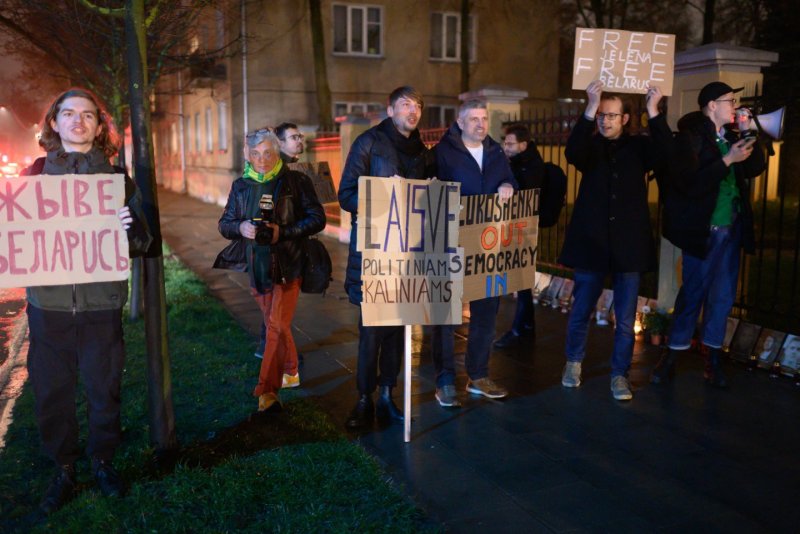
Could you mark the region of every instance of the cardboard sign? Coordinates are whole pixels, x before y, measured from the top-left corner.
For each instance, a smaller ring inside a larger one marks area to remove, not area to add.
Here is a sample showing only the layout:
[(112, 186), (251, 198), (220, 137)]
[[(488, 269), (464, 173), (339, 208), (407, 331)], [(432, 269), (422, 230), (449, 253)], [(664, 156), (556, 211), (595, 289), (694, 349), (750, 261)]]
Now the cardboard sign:
[(362, 252), (362, 320), (366, 326), (460, 324), (462, 319), (461, 295), (463, 288), (463, 251), (457, 248), (460, 184), (447, 182), (361, 176), (359, 180), (357, 232), (357, 249)]
[(0, 287), (20, 287), (85, 283), (128, 279), (129, 274), (128, 240), (117, 215), (117, 210), (124, 205), (125, 188), (123, 174), (92, 174), (94, 175), (25, 176), (0, 180)]
[(617, 30), (577, 28), (576, 33), (572, 89), (585, 90), (591, 82), (598, 79), (604, 81), (606, 92), (631, 93), (646, 93), (649, 84), (658, 86), (666, 97), (672, 94), (674, 67), (675, 35)]
[(323, 204), (338, 201), (337, 195), (328, 163), (321, 161), (315, 171), (313, 164), (296, 162), (287, 164), (289, 168), (307, 175), (311, 180), (320, 203)]
[(537, 252), (539, 189), (518, 191), (507, 204), (501, 204), (497, 194), (462, 197), (463, 208), (460, 213), (459, 243), (464, 249), (464, 300), (469, 301), (507, 294), (523, 289), (533, 288), (535, 279), (535, 261)]

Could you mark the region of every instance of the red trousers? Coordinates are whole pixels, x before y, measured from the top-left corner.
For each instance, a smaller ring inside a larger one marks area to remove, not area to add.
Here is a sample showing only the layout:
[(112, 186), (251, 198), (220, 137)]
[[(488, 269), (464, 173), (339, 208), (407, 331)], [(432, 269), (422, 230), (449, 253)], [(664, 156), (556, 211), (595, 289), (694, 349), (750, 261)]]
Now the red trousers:
[(277, 393), (281, 389), (283, 373), (294, 375), (298, 373), (298, 360), (297, 351), (291, 331), (291, 324), (295, 312), (300, 290), (301, 280), (297, 279), (283, 284), (275, 284), (263, 294), (258, 294), (253, 288), (251, 291), (262, 312), (267, 331), (266, 345), (260, 370), (258, 383), (253, 395), (257, 397), (265, 393)]

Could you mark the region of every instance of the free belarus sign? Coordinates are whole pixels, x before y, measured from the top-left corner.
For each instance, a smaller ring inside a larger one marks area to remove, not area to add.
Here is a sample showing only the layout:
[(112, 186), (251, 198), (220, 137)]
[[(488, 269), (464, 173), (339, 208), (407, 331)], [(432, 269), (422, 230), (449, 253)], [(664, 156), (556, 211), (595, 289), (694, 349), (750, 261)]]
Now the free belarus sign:
[(674, 69), (675, 35), (617, 30), (577, 28), (576, 31), (572, 89), (585, 90), (590, 83), (598, 79), (604, 82), (606, 91), (624, 93), (646, 93), (648, 84), (657, 85), (665, 96), (670, 96), (672, 92)]
[(461, 324), (462, 319), (461, 295), (463, 290), (463, 251), (458, 248), (458, 216), (460, 200), (460, 184), (448, 182), (361, 176), (359, 180), (357, 231), (357, 250), (362, 251), (362, 293), (361, 314), (365, 326)]
[(117, 215), (117, 210), (124, 205), (124, 176), (120, 174), (93, 174), (89, 175), (47, 175), (23, 176), (0, 180), (0, 287), (20, 287), (85, 283), (128, 279), (129, 273), (128, 241)]
[(498, 194), (467, 196), (461, 199), (464, 205), (460, 213), (459, 243), (464, 248), (464, 300), (469, 301), (507, 294), (534, 286), (538, 235), (538, 210), (540, 189), (517, 191), (506, 204), (500, 203)]

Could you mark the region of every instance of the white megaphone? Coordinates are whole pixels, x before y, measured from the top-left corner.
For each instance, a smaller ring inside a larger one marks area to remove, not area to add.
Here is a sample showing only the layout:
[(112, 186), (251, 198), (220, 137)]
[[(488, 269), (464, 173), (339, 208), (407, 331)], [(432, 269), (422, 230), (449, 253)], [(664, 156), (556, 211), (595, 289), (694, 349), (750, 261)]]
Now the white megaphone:
[(770, 113), (765, 114), (755, 115), (754, 119), (759, 130), (765, 133), (773, 139), (776, 140), (781, 140), (784, 128), (784, 118), (786, 107), (784, 106)]

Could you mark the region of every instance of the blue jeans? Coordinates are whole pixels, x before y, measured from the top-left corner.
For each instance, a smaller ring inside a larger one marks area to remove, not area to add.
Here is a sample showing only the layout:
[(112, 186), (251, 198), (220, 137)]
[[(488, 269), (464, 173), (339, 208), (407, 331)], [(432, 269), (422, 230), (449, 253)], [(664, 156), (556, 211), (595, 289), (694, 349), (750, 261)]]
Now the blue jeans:
[(683, 282), (675, 302), (672, 325), (669, 336), (669, 348), (676, 350), (684, 350), (689, 349), (701, 309), (703, 310), (702, 336), (703, 344), (711, 348), (720, 348), (723, 344), (727, 319), (735, 299), (740, 260), (741, 224), (736, 222), (732, 226), (719, 228), (712, 230), (707, 242), (705, 259), (682, 253), (682, 272)]
[(517, 291), (517, 303), (515, 315), (512, 325), (512, 331), (517, 335), (522, 335), (527, 330), (533, 329), (535, 324), (532, 291), (531, 289)]
[[(470, 317), (465, 365), (468, 377), (472, 380), (488, 377), (488, 363), (495, 332), (496, 315), (499, 308), (499, 297), (491, 297), (470, 302)], [(455, 384), (454, 339), (455, 325), (439, 325), (433, 327), (432, 338), (432, 353), (436, 376), (437, 387)]]
[[(632, 358), (634, 342), (634, 327), (638, 292), (641, 275), (637, 272), (624, 272), (620, 273), (612, 273), (612, 287), (614, 294), (613, 304), (616, 325), (611, 363), (611, 376), (623, 376), (627, 374)], [(569, 362), (580, 362), (584, 359), (590, 319), (595, 310), (596, 304), (602, 291), (606, 273), (582, 270), (575, 270), (574, 303), (569, 317), (566, 344), (566, 357)]]

